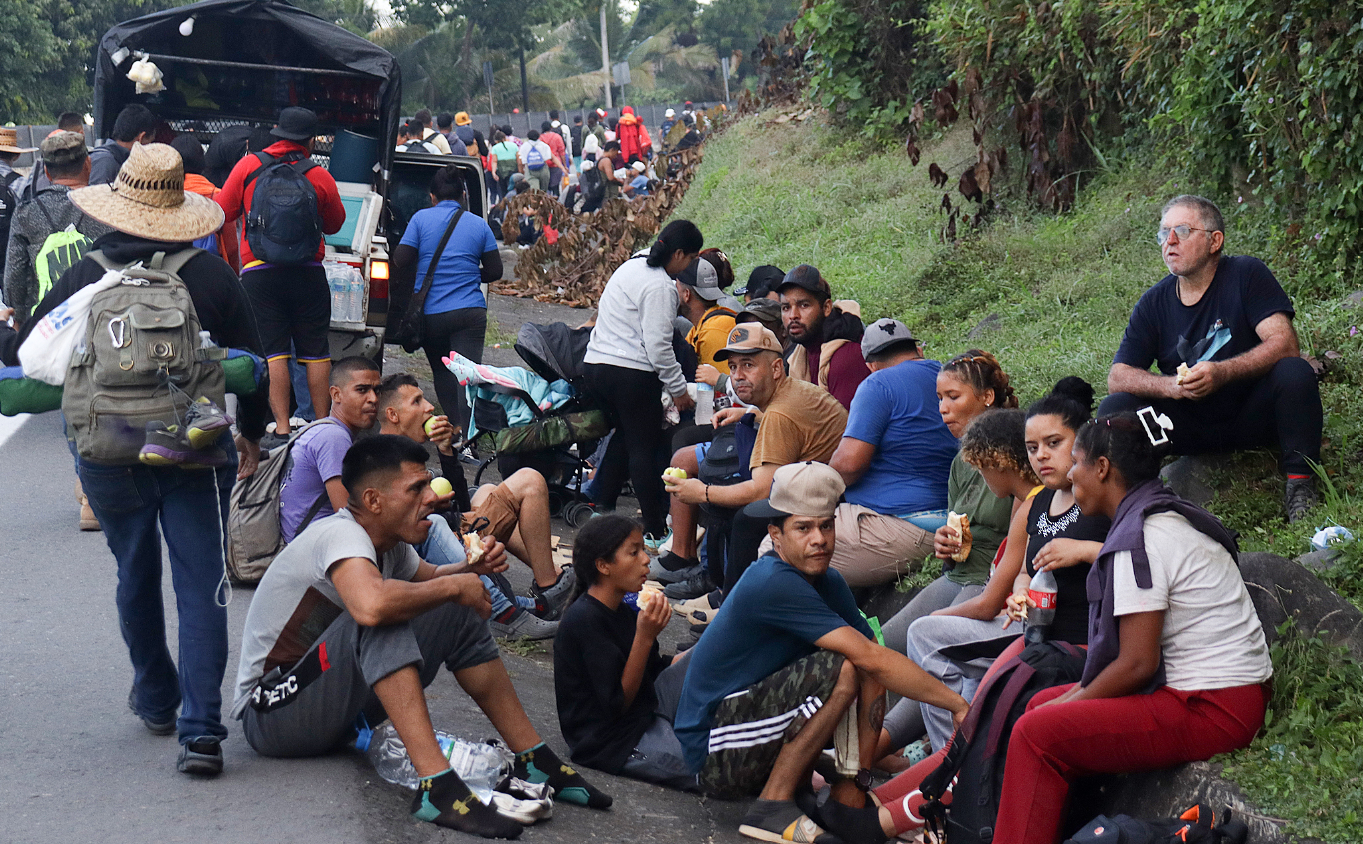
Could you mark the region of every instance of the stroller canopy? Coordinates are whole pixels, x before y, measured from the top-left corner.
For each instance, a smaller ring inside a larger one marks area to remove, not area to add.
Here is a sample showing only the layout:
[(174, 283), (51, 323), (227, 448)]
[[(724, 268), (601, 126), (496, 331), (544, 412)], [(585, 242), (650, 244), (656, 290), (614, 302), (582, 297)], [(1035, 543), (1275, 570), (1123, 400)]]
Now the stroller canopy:
[(560, 321), (548, 325), (522, 324), (514, 349), (536, 374), (549, 381), (566, 380), (580, 392), (582, 391), (583, 362), (591, 332), (589, 328), (571, 328)]

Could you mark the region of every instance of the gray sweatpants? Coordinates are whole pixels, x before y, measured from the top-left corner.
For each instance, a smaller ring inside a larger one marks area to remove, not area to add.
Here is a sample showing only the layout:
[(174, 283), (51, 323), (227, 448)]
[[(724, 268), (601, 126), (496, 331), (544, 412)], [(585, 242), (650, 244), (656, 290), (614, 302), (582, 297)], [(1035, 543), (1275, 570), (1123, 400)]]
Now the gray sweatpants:
[[(944, 575), (932, 582), (915, 596), (905, 607), (881, 627), (886, 646), (904, 655), (909, 655), (906, 648), (909, 629), (914, 622), (940, 609), (959, 604), (980, 594), (984, 587), (980, 585), (964, 585), (953, 582)], [(902, 747), (923, 734), (925, 727), (917, 701), (901, 700), (885, 715), (884, 729), (889, 733), (893, 747)]]
[[(499, 659), (499, 652), (487, 624), (472, 610), (459, 604), (445, 604), (404, 623), (375, 627), (362, 627), (347, 613), (342, 613), (327, 628), (299, 665), (314, 660), (320, 651), (324, 668), (318, 677), (290, 697), (287, 702), (267, 711), (249, 704), (242, 715), (244, 733), (251, 746), (262, 755), (276, 757), (304, 757), (325, 754), (353, 738), (356, 717), (363, 711), (372, 726), (387, 718), (372, 690), (373, 684), (405, 666), (416, 665), (423, 689), (435, 679), (443, 663), (452, 673)], [(286, 685), (291, 672), (285, 672), (281, 682)]]
[[(952, 616), (928, 616), (917, 621), (910, 627), (908, 638), (908, 656), (930, 674), (970, 702), (984, 675), (999, 653), (1021, 634), (1023, 625), (1014, 622), (1004, 631), (1003, 626), (1006, 619), (998, 618), (988, 621)], [(923, 703), (918, 703), (933, 751), (943, 748), (954, 732), (951, 714), (946, 710)]]

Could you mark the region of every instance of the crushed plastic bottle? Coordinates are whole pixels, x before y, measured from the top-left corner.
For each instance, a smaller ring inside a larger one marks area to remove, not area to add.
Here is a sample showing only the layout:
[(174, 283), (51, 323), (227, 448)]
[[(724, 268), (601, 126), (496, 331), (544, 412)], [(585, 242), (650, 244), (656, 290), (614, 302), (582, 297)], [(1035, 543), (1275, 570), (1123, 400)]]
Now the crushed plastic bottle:
[[(490, 804), (494, 788), (510, 770), (514, 757), (506, 747), (496, 742), (472, 742), (436, 729), (436, 737), (446, 758), (450, 760), (451, 766), (470, 789), (486, 804)], [(409, 758), (404, 745), (391, 723), (385, 723), (371, 731), (363, 729), (356, 741), (355, 748), (366, 754), (378, 775), (387, 781), (413, 790), (418, 787), (419, 778)]]

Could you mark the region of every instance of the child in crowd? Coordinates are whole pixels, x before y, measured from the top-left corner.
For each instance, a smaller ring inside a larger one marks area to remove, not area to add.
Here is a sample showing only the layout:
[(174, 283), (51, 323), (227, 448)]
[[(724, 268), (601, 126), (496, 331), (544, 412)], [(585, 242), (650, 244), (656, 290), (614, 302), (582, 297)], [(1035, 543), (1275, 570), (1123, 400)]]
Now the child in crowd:
[(564, 614), (555, 641), (554, 671), (556, 700), (561, 729), (574, 762), (612, 773), (682, 789), (695, 788), (696, 778), (688, 769), (670, 723), (654, 711), (658, 701), (653, 682), (672, 660), (660, 656), (657, 638), (669, 621), (672, 609), (660, 593), (640, 597), (638, 610), (623, 601), (626, 594), (639, 592), (648, 578), (649, 560), (640, 525), (622, 516), (608, 515), (590, 520), (577, 535), (573, 561), (580, 593)]

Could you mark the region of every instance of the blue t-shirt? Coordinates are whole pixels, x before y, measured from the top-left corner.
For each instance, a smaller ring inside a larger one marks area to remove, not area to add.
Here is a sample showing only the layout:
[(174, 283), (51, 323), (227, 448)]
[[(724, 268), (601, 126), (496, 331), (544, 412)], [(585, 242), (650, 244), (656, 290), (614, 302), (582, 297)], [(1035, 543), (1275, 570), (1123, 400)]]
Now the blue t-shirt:
[[(343, 458), (353, 442), (351, 431), (346, 425), (333, 419), (330, 423), (317, 425), (302, 433), (292, 447), (290, 453), (290, 463), (281, 482), (280, 505), (281, 535), (286, 542), (291, 542), (297, 534), (300, 523), (319, 498), (326, 495), (326, 481), (341, 476)], [(311, 521), (315, 522), (335, 512), (328, 498)]]
[(812, 581), (773, 554), (759, 558), (745, 571), (725, 601), (726, 611), (718, 615), (693, 649), (673, 726), (691, 771), (699, 773), (706, 758), (713, 713), (725, 696), (749, 687), (786, 666), (817, 651), (814, 641), (843, 626), (851, 626), (869, 639), (874, 638), (841, 574), (831, 569)]
[[(486, 301), (480, 288), (481, 280), (480, 266), (482, 254), (498, 250), (494, 235), (485, 220), (475, 214), (465, 213), (452, 233), (437, 267), (425, 305), (424, 314), (443, 313), (464, 308), (486, 308)], [(430, 208), (423, 209), (413, 214), (400, 243), (418, 249), (418, 258), (415, 287), (420, 288), (435, 251), (452, 216), (461, 207), (455, 200), (445, 200)]]
[(933, 360), (911, 360), (871, 374), (859, 386), (852, 401), (844, 436), (876, 446), (867, 471), (845, 491), (845, 501), (888, 515), (900, 515), (946, 508), (950, 468), (959, 444), (941, 419), (934, 386), (942, 364)]

